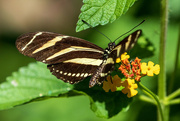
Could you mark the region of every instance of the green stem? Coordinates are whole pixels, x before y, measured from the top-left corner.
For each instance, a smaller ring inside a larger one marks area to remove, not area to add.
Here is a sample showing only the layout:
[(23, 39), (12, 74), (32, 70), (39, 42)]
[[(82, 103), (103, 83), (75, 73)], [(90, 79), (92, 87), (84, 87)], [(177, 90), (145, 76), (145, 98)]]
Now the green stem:
[(169, 84), (168, 88), (169, 86), (168, 90), (168, 94), (170, 94), (172, 91), (174, 84), (175, 76), (177, 71), (178, 63), (179, 59), (178, 61), (179, 57), (179, 53), (180, 45), (180, 25), (179, 27), (179, 33), (177, 45), (176, 56), (174, 57), (176, 57), (175, 61), (174, 70), (172, 74), (171, 81), (170, 79)]
[(180, 96), (180, 87), (179, 89), (170, 94), (166, 99), (168, 101), (172, 100), (173, 99), (178, 96)]
[(147, 96), (150, 96), (155, 99), (155, 100), (157, 104), (157, 106), (159, 110), (161, 119), (162, 119), (162, 121), (164, 120), (163, 112), (161, 104), (157, 96), (158, 95), (156, 95), (151, 91), (143, 85), (142, 84), (140, 81), (138, 84), (138, 86), (141, 90), (147, 94), (149, 95)]
[[(158, 80), (158, 96), (160, 101), (163, 102), (165, 100), (166, 96), (166, 66), (165, 62), (166, 48), (165, 50), (166, 44), (167, 35), (168, 21), (168, 0), (161, 0), (161, 26), (160, 43), (159, 60), (159, 64), (161, 69)], [(169, 116), (169, 110), (168, 108), (170, 107), (166, 107), (163, 103), (161, 103), (162, 109), (158, 108), (158, 119), (159, 121), (163, 121), (163, 119), (168, 120)], [(159, 118), (162, 117), (161, 110), (165, 111), (163, 113), (163, 118)]]
[(167, 15), (166, 11), (167, 7), (167, 0), (163, 0), (161, 2), (163, 3), (161, 5), (162, 9), (161, 24), (161, 28), (160, 43), (160, 47), (159, 60), (159, 64), (161, 69), (159, 74), (158, 83), (158, 95), (161, 100), (163, 100), (165, 98), (166, 94), (166, 75), (165, 60), (165, 52), (166, 54), (165, 48), (166, 44), (167, 32)]
[(171, 105), (180, 104), (180, 98), (178, 98), (173, 100), (172, 100), (168, 102), (168, 105)]
[(151, 103), (152, 104), (156, 105), (155, 101), (153, 99), (148, 97), (144, 95), (140, 95), (138, 96), (139, 100), (140, 100)]

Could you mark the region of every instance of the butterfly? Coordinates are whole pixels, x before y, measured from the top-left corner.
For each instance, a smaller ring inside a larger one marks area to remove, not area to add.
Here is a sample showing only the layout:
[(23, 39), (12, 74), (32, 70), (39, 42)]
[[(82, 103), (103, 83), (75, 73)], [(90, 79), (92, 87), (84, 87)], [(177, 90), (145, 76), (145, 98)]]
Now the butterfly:
[(110, 42), (107, 48), (103, 49), (100, 47), (88, 41), (78, 38), (55, 33), (51, 32), (47, 32), (41, 31), (24, 34), (17, 38), (16, 42), (16, 46), (20, 53), (27, 56), (34, 58), (38, 61), (48, 64), (47, 67), (52, 73), (54, 75), (65, 82), (72, 84), (77, 83), (89, 76), (92, 76), (89, 83), (90, 88), (97, 84), (101, 85), (105, 79), (112, 71), (117, 58), (121, 56), (125, 52), (131, 49), (135, 44), (142, 31), (141, 30), (137, 30), (123, 39), (123, 40), (116, 45), (115, 42)]

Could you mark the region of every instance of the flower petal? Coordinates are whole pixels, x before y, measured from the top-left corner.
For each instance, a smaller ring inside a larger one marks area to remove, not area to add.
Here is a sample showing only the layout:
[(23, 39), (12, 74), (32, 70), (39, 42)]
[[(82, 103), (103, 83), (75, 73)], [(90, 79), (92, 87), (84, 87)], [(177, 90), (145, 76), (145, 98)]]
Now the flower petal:
[(106, 81), (103, 82), (103, 87), (102, 88), (106, 91), (104, 92), (109, 92), (110, 88), (111, 88), (108, 82)]
[(117, 58), (116, 61), (116, 63), (120, 63), (121, 62), (120, 58)]
[(158, 75), (160, 71), (160, 67), (157, 63), (154, 67), (153, 72), (154, 74)]
[(138, 91), (133, 89), (134, 88), (130, 89), (128, 94), (127, 97), (129, 98), (134, 96), (137, 95)]
[(147, 72), (148, 66), (147, 68), (147, 63), (143, 62), (141, 65), (141, 70), (142, 74), (146, 74)]
[(147, 71), (147, 76), (154, 76), (153, 71), (153, 69)]
[(149, 61), (148, 64), (148, 68), (151, 68), (149, 69), (153, 68), (154, 64), (152, 61)]

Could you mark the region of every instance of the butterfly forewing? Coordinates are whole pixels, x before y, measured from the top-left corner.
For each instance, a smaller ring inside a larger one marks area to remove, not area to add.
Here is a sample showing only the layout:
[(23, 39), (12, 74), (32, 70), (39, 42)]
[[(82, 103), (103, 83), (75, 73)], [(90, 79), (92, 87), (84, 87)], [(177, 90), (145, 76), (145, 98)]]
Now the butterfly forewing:
[(62, 62), (68, 59), (79, 58), (83, 57), (86, 58), (101, 58), (103, 55), (103, 49), (94, 44), (82, 39), (74, 37), (58, 34), (50, 32), (37, 32), (33, 33), (25, 34), (19, 37), (16, 42), (16, 45), (19, 51), (23, 54), (34, 58), (39, 61), (49, 64), (53, 64), (57, 63)]
[(66, 82), (73, 83), (79, 82), (81, 80), (88, 76), (92, 75), (95, 70), (96, 72), (96, 68), (102, 63), (103, 59), (103, 49), (94, 44), (82, 39), (74, 37), (68, 36), (63, 35), (50, 32), (34, 32), (36, 33), (31, 33), (25, 34), (19, 37), (16, 42), (16, 45), (19, 51), (23, 54), (34, 58), (39, 61), (49, 64), (48, 67), (52, 73), (52, 74)]

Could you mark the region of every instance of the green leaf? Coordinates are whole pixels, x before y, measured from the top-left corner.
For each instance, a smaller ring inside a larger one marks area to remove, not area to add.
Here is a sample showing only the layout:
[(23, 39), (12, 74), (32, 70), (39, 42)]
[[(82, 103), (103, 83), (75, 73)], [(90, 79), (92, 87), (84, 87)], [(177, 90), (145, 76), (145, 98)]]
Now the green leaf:
[(37, 63), (31, 63), (28, 67), (24, 67), (20, 68), (18, 72), (13, 72), (12, 76), (8, 77), (6, 82), (2, 83), (0, 86), (0, 110), (5, 109), (7, 109), (15, 106), (20, 105), (34, 101), (37, 101), (46, 99), (52, 97), (59, 97), (70, 96), (85, 95), (89, 97), (91, 106), (91, 110), (99, 117), (105, 118), (109, 118), (117, 114), (122, 110), (125, 108), (127, 108), (132, 99), (128, 99), (126, 95), (121, 93), (122, 92), (112, 92), (106, 93), (102, 88), (102, 87), (97, 85), (92, 88), (88, 88), (90, 77), (85, 79), (81, 82), (77, 84), (73, 85), (68, 84), (70, 83), (65, 83), (54, 76), (52, 75), (45, 64), (39, 62)]
[(78, 32), (86, 29), (90, 27), (81, 21), (84, 20), (94, 27), (100, 24), (100, 25), (104, 25), (110, 22), (111, 23), (121, 16), (121, 15), (126, 13), (130, 6), (131, 7), (133, 5), (136, 0), (83, 0), (84, 5), (82, 6), (81, 10), (81, 14), (79, 15), (79, 19), (77, 23), (76, 31)]
[(126, 106), (127, 108), (129, 104), (132, 100), (132, 98), (128, 98), (127, 95), (126, 95), (121, 92), (111, 92), (107, 93), (103, 92), (93, 92), (97, 95), (91, 94), (91, 96), (93, 100), (92, 102), (91, 100), (91, 109), (95, 112), (96, 116), (103, 118), (110, 118), (116, 115), (121, 111), (125, 109), (126, 109)]
[(5, 109), (13, 107), (21, 104), (26, 103), (34, 99), (39, 98), (54, 96), (57, 96), (61, 94), (64, 94), (70, 91), (73, 87), (73, 86), (58, 79), (50, 73), (51, 72), (47, 69), (47, 65), (40, 63), (30, 63), (28, 67), (24, 67), (20, 68), (18, 72), (14, 72), (11, 76), (7, 78), (7, 82), (2, 83), (0, 86), (0, 109)]
[(86, 85), (87, 81), (83, 82), (79, 83), (81, 84), (75, 85), (74, 89), (78, 91), (80, 93), (88, 96), (90, 100), (91, 108), (91, 109), (96, 115), (97, 116), (103, 118), (107, 118), (107, 119), (112, 117), (116, 115), (121, 111), (122, 111), (126, 110), (130, 103), (131, 103), (132, 99), (133, 98), (128, 98), (126, 94), (123, 94), (123, 93), (119, 91), (115, 92), (108, 92), (108, 93), (103, 90), (102, 87), (97, 86), (97, 84), (95, 87), (88, 89), (90, 88), (84, 88), (83, 84), (84, 85)]

